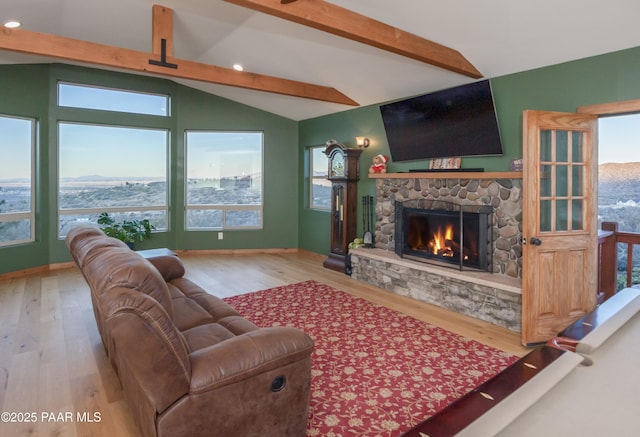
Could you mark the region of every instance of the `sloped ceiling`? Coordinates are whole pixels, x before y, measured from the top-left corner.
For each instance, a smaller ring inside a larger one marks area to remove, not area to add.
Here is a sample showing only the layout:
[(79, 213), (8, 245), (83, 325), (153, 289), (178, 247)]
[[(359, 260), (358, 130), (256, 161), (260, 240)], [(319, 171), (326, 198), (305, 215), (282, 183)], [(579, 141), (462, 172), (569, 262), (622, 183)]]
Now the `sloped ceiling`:
[[(247, 71), (335, 88), (363, 106), (425, 93), (474, 81), (470, 78), (334, 35), (218, 0), (100, 0), (1, 0), (0, 22), (12, 19), (21, 20), (24, 29), (135, 50), (151, 52), (152, 6), (157, 3), (173, 9), (173, 53), (175, 57), (229, 68), (235, 63), (242, 63)], [(640, 3), (635, 0), (613, 0), (606, 2), (591, 0), (539, 0), (535, 2), (521, 2), (512, 0), (431, 2), (423, 0), (326, 0), (332, 3), (459, 51), (487, 78), (503, 75), (633, 47), (640, 46), (637, 18), (640, 14)], [(301, 120), (347, 110), (349, 106), (182, 79), (173, 79), (177, 82), (295, 120)], [(0, 50), (0, 63), (28, 63), (51, 62), (55, 60)]]

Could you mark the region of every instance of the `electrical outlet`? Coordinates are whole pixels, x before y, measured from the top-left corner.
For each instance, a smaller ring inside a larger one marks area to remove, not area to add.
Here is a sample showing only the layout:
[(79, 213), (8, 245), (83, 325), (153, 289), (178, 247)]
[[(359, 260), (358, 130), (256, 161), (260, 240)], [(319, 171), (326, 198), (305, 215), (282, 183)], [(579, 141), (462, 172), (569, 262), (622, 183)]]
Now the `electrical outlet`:
[(218, 232), (218, 240), (223, 240), (224, 236), (223, 232)]

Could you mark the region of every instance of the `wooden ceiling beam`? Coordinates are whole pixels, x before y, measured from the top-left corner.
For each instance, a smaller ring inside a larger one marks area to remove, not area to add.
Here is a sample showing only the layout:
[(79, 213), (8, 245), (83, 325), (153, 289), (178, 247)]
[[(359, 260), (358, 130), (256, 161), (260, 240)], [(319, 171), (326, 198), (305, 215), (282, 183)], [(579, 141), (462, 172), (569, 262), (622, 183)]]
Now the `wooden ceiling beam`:
[(165, 40), (165, 51), (166, 55), (171, 56), (173, 55), (173, 9), (158, 5), (153, 5), (152, 10), (152, 53), (158, 55), (162, 54), (162, 40)]
[(356, 102), (334, 88), (248, 72), (239, 72), (232, 69), (185, 60), (172, 58), (172, 9), (154, 6), (153, 17), (152, 53), (144, 52), (20, 29), (11, 29), (0, 26), (0, 50), (4, 50), (97, 65), (138, 72), (148, 73), (248, 89), (353, 106), (359, 106)]
[(458, 51), (415, 35), (323, 0), (300, 0), (296, 1), (268, 0), (223, 0), (231, 3), (330, 33), (435, 66), (473, 78), (482, 78), (482, 74), (462, 55)]

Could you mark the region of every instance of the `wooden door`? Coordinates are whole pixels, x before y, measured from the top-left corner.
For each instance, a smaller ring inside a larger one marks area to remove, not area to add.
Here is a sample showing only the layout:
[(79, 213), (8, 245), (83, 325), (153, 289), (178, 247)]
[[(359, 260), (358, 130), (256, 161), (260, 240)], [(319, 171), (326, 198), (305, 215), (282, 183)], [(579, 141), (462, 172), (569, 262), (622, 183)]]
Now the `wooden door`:
[(597, 274), (597, 117), (593, 115), (535, 111), (525, 111), (523, 115), (523, 148), (524, 152), (523, 187), (523, 285), (522, 308), (522, 344), (527, 345), (543, 342), (554, 337), (567, 326), (595, 307)]

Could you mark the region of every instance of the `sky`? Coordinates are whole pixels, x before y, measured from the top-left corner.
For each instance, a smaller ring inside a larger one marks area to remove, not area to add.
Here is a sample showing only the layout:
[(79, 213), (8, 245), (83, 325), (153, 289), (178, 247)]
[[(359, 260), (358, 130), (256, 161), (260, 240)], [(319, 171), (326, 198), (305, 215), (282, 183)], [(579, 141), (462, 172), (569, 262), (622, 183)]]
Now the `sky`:
[(162, 95), (96, 87), (82, 85), (82, 86), (64, 83), (60, 83), (58, 86), (59, 93), (58, 100), (59, 105), (78, 108), (94, 109), (163, 116), (167, 116), (169, 112), (169, 107), (170, 101), (168, 96)]
[(599, 132), (599, 164), (609, 163), (640, 162), (640, 114), (633, 114), (624, 116), (604, 117), (600, 117), (598, 126)]
[(328, 175), (328, 162), (327, 157), (324, 153), (324, 148), (319, 148), (315, 147), (317, 148), (312, 148), (312, 152), (313, 154), (312, 158), (313, 166), (313, 175)]
[(262, 159), (263, 137), (262, 132), (222, 132), (200, 131), (189, 131), (186, 136), (187, 150), (187, 177), (201, 179), (262, 174)]
[(0, 117), (0, 157), (0, 179), (24, 178), (28, 178), (30, 173), (31, 159), (31, 137), (33, 121), (28, 119), (5, 117)]
[(167, 173), (167, 156), (168, 130), (129, 128), (68, 123), (59, 123), (59, 130), (59, 174), (61, 178), (72, 178), (90, 175), (98, 175), (108, 177), (151, 177), (155, 178), (166, 177)]

